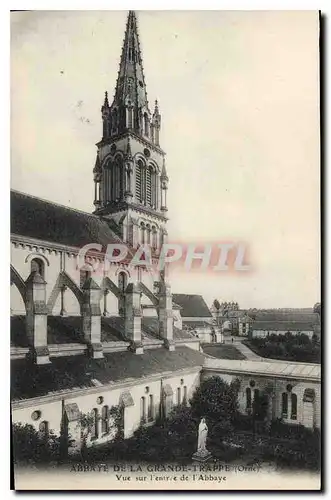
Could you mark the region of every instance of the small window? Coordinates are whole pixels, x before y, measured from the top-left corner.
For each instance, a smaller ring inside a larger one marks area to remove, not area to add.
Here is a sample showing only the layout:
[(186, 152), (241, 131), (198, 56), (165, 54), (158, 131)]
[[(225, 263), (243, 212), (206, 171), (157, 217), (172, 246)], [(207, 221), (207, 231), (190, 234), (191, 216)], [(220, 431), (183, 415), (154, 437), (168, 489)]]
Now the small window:
[(177, 405), (180, 405), (181, 403), (181, 389), (179, 386), (177, 389)]
[(303, 398), (303, 402), (308, 402), (313, 403), (315, 400), (315, 393), (314, 389), (313, 389), (307, 388), (309, 389), (305, 389)]
[(153, 395), (149, 395), (148, 414), (148, 421), (153, 421), (154, 419), (154, 408)]
[(287, 418), (288, 416), (288, 394), (284, 392), (283, 394), (282, 392), (282, 416), (283, 418)]
[(252, 399), (251, 388), (246, 388), (246, 410), (250, 410), (252, 405)]
[(99, 417), (97, 408), (94, 408), (92, 412), (93, 418), (92, 428), (91, 431), (91, 437), (92, 439), (96, 439), (99, 437), (98, 424)]
[(146, 400), (144, 396), (142, 396), (140, 402), (140, 417), (141, 423), (145, 423), (146, 419)]
[(106, 404), (102, 409), (102, 417), (101, 424), (102, 430), (101, 428), (102, 434), (108, 434), (109, 432), (109, 408)]
[(37, 258), (35, 258), (31, 260), (31, 273), (34, 272), (38, 273), (40, 275), (44, 278), (44, 263), (41, 259)]
[(292, 420), (296, 420), (297, 418), (297, 395), (293, 393), (291, 395), (291, 418)]
[(42, 421), (39, 426), (39, 435), (41, 439), (46, 440), (48, 439), (49, 435), (49, 425), (48, 421)]
[(188, 402), (187, 393), (187, 386), (184, 386), (183, 389), (184, 391), (183, 402), (186, 406)]

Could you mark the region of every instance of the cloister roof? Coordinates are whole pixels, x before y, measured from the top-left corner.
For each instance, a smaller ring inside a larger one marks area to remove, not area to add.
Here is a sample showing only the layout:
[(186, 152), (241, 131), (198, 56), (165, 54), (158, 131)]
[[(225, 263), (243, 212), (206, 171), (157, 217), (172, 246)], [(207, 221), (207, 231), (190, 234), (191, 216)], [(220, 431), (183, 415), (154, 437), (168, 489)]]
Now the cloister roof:
[(146, 350), (142, 355), (137, 355), (128, 351), (109, 353), (104, 354), (104, 359), (92, 359), (84, 355), (57, 357), (52, 358), (52, 363), (45, 365), (35, 365), (25, 359), (11, 360), (11, 394), (14, 401), (47, 395), (60, 391), (84, 388), (100, 387), (116, 382), (133, 380), (136, 384), (138, 379), (154, 375), (182, 370), (196, 367), (201, 368), (204, 360), (204, 355), (199, 352), (184, 346), (177, 346), (175, 351), (171, 352), (162, 347), (156, 349)]
[(321, 378), (321, 364), (275, 361), (266, 362), (268, 361), (231, 360), (205, 358), (204, 368), (219, 371), (223, 371), (227, 373), (233, 372), (238, 373), (252, 374), (280, 378), (290, 378), (313, 381), (320, 382)]

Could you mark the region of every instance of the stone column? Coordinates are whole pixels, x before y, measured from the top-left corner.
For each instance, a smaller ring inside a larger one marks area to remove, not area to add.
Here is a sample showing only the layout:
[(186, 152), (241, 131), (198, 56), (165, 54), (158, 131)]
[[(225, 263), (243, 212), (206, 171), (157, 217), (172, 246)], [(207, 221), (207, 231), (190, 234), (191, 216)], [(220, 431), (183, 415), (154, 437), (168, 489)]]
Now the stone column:
[(101, 321), (100, 298), (100, 288), (90, 276), (85, 282), (82, 287), (83, 293), (82, 318), (84, 339), (84, 340), (88, 346), (88, 350), (91, 357), (95, 359), (103, 358), (103, 351), (101, 341)]
[(141, 319), (142, 315), (141, 310), (141, 292), (139, 284), (129, 283), (125, 291), (125, 335), (127, 339), (131, 342), (130, 349), (137, 354), (143, 354), (143, 347), (141, 337)]
[(36, 272), (32, 272), (26, 280), (26, 329), (28, 341), (30, 346), (30, 350), (29, 354), (36, 364), (45, 364), (50, 363), (49, 356), (49, 352), (47, 344), (47, 317), (46, 294), (46, 283), (42, 276)]
[(173, 321), (172, 298), (171, 289), (170, 284), (165, 281), (163, 274), (159, 283), (159, 294), (158, 292), (159, 303), (158, 314), (160, 331), (159, 329), (160, 336), (164, 339), (164, 343), (167, 348), (171, 351), (175, 350), (175, 344), (173, 338)]

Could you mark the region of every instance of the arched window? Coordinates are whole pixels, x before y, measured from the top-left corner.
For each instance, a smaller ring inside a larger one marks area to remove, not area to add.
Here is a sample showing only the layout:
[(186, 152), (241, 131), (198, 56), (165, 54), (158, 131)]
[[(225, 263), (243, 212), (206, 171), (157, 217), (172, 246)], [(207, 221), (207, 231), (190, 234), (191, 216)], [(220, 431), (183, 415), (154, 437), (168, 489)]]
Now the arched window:
[(187, 396), (187, 386), (184, 386), (183, 389), (184, 393), (183, 400), (184, 405), (187, 405), (188, 401)]
[(31, 261), (31, 274), (32, 272), (36, 272), (39, 274), (44, 278), (44, 268), (45, 266), (43, 260), (42, 260), (38, 258), (33, 258)]
[(297, 418), (297, 395), (293, 393), (291, 395), (291, 418), (292, 420), (296, 420)]
[(151, 167), (148, 167), (146, 170), (146, 203), (151, 206), (152, 204), (152, 171)]
[(177, 389), (177, 405), (180, 405), (181, 403), (181, 389), (179, 386)]
[(139, 159), (136, 166), (136, 195), (137, 199), (140, 203), (144, 203), (145, 201), (145, 170), (143, 162)]
[(251, 388), (247, 387), (246, 390), (246, 411), (251, 409), (252, 403), (252, 399)]
[(93, 439), (97, 439), (99, 436), (99, 428), (98, 430), (99, 420), (98, 409), (96, 408), (95, 407), (92, 411), (93, 420), (92, 424), (91, 433), (91, 438)]
[(147, 224), (146, 227), (146, 243), (149, 245), (151, 242), (151, 228), (149, 224)]
[(140, 417), (141, 423), (145, 423), (146, 421), (146, 400), (144, 396), (142, 398), (141, 396), (140, 407)]
[(108, 434), (109, 432), (109, 408), (106, 404), (102, 409), (101, 426), (101, 430), (102, 434)]
[(284, 392), (283, 394), (282, 392), (282, 418), (287, 418), (288, 416), (288, 393)]
[(123, 193), (123, 168), (122, 161), (120, 158), (116, 158), (115, 164), (113, 168), (114, 170), (114, 194), (112, 199), (116, 202), (122, 199)]
[(47, 421), (42, 421), (39, 425), (39, 436), (43, 441), (47, 441), (47, 440), (49, 436), (49, 422)]
[(149, 396), (148, 405), (148, 421), (153, 421), (154, 419), (154, 410), (153, 395), (150, 394)]
[(157, 248), (157, 231), (155, 226), (152, 226), (152, 248), (155, 249)]

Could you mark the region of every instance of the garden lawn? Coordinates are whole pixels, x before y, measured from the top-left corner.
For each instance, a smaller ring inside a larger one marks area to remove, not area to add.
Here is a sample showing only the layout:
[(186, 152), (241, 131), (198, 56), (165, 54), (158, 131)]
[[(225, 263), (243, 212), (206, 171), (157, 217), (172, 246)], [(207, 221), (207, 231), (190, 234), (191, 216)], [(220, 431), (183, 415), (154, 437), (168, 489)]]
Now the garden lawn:
[(216, 358), (222, 359), (243, 360), (247, 358), (234, 346), (226, 344), (205, 344), (201, 347), (203, 348), (203, 352), (207, 354)]

